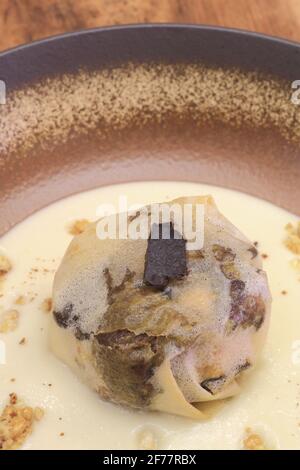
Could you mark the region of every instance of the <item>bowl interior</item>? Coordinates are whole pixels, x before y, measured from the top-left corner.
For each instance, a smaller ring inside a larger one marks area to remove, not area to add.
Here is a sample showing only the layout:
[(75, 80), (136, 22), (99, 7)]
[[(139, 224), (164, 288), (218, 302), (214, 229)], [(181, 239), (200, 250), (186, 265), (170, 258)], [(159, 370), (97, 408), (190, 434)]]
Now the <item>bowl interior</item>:
[[(151, 27), (114, 28), (72, 35), (42, 42), (6, 53), (0, 57), (0, 66), (8, 90), (6, 105), (0, 105), (0, 209), (0, 235), (31, 213), (62, 197), (102, 185), (129, 181), (148, 180), (177, 180), (209, 183), (243, 191), (268, 200), (300, 215), (300, 161), (299, 150), (300, 128), (299, 107), (291, 101), (291, 81), (300, 62), (298, 46), (249, 34), (196, 27)], [(285, 68), (278, 59), (285, 56)], [(262, 58), (270, 57), (264, 64)]]

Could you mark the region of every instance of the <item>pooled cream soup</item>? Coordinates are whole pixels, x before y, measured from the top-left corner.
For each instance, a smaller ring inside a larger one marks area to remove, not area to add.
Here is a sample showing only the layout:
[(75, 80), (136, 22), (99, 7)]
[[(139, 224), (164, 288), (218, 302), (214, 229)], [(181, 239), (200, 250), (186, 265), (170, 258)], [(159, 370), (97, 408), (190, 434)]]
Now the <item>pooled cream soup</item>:
[[(19, 312), (18, 327), (12, 332), (0, 333), (0, 343), (5, 352), (0, 359), (0, 374), (1, 378), (0, 405), (4, 408), (10, 393), (15, 392), (28, 406), (44, 408), (44, 418), (34, 425), (33, 432), (26, 440), (22, 448), (27, 449), (218, 449), (242, 449), (249, 433), (260, 436), (266, 448), (279, 449), (300, 448), (300, 273), (291, 267), (290, 261), (293, 256), (283, 245), (284, 228), (287, 223), (297, 221), (295, 216), (266, 202), (235, 191), (199, 184), (172, 182), (147, 182), (126, 184), (100, 188), (64, 199), (38, 212), (21, 223), (0, 239), (0, 252), (11, 261), (13, 268), (0, 284), (0, 314), (13, 308)], [(51, 314), (45, 301), (51, 297), (54, 274), (72, 237), (68, 230), (73, 221), (85, 219), (92, 221), (97, 219), (97, 208), (106, 202), (118, 206), (119, 195), (127, 195), (128, 204), (138, 203), (142, 205), (153, 202), (170, 200), (182, 196), (211, 194), (221, 212), (253, 242), (258, 242), (258, 249), (263, 256), (273, 298), (271, 323), (266, 346), (256, 368), (241, 380), (242, 392), (235, 397), (208, 407), (209, 418), (203, 422), (157, 412), (134, 411), (102, 401), (96, 394), (78, 380), (71, 370), (51, 353), (48, 342), (48, 326)]]

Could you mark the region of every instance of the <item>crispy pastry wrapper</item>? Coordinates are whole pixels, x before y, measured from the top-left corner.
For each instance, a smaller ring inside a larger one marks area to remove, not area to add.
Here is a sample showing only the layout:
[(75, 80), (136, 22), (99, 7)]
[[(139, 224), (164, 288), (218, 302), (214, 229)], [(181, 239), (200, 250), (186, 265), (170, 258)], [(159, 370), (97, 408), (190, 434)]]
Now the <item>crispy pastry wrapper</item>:
[[(268, 328), (271, 300), (266, 274), (262, 269), (261, 258), (253, 244), (221, 214), (210, 196), (179, 198), (168, 203), (169, 207), (187, 204), (204, 206), (204, 246), (200, 249), (186, 250), (186, 273), (184, 263), (180, 262), (180, 276), (166, 277), (161, 289), (145, 282), (145, 266), (149, 259), (148, 240), (116, 239), (100, 240), (97, 236), (97, 223), (90, 224), (83, 233), (74, 237), (56, 274), (53, 289), (53, 315), (50, 328), (50, 342), (52, 350), (104, 399), (133, 408), (163, 411), (201, 420), (206, 416), (201, 410), (201, 403), (233, 396), (240, 391), (239, 378), (254, 366), (263, 346)], [(128, 223), (148, 223), (150, 235), (151, 223), (151, 208), (147, 205), (147, 211), (141, 209), (138, 215), (126, 214)], [(111, 215), (101, 220), (109, 225)]]

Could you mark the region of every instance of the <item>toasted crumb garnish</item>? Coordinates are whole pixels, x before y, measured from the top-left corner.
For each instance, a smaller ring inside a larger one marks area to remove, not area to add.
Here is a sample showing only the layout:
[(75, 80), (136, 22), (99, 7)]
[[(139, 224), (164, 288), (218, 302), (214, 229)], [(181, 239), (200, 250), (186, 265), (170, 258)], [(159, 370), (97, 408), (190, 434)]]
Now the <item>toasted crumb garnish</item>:
[(10, 404), (13, 405), (15, 405), (17, 403), (18, 399), (16, 394), (14, 393), (10, 393), (9, 396), (10, 400)]
[(20, 305), (25, 305), (27, 302), (27, 298), (25, 296), (21, 295), (16, 299), (15, 304)]
[(49, 298), (47, 298), (43, 301), (41, 305), (41, 309), (46, 313), (47, 313), (51, 312), (52, 308), (52, 300), (49, 296)]
[(291, 265), (294, 270), (295, 268), (295, 270), (300, 272), (300, 258), (295, 258), (290, 261), (290, 265)]
[(12, 265), (9, 259), (5, 256), (1, 254), (0, 255), (0, 277), (5, 275), (12, 269)]
[(19, 313), (16, 309), (15, 311), (14, 309), (3, 312), (4, 313), (0, 315), (0, 333), (6, 333), (14, 331), (17, 328), (19, 319)]
[(155, 450), (158, 448), (157, 441), (152, 431), (146, 431), (141, 433), (138, 439), (138, 449), (141, 450)]
[(34, 421), (38, 419), (35, 414), (35, 410), (28, 406), (18, 403), (17, 395), (15, 393), (11, 393), (9, 403), (4, 409), (0, 417), (0, 450), (11, 450), (19, 448), (23, 444), (26, 439), (32, 432)]
[(254, 432), (249, 428), (247, 428), (246, 431), (246, 436), (243, 441), (243, 446), (244, 450), (267, 450), (267, 448), (262, 438), (259, 434)]
[(263, 259), (267, 259), (268, 258), (268, 254), (264, 253), (261, 255)]
[(300, 221), (295, 225), (294, 225), (290, 223), (286, 225), (285, 229), (287, 233), (287, 237), (284, 241), (285, 246), (293, 253), (297, 255), (300, 255)]
[(33, 410), (32, 408), (27, 406), (22, 409), (22, 414), (24, 418), (28, 421), (31, 421), (33, 417)]
[(72, 235), (78, 235), (84, 232), (84, 231), (90, 223), (87, 219), (81, 219), (72, 223), (68, 228), (68, 232)]
[(66, 434), (63, 432), (61, 432), (60, 435), (62, 437)]
[(24, 345), (26, 342), (26, 338), (24, 337), (19, 341), (19, 345)]
[(44, 410), (42, 408), (38, 407), (34, 408), (34, 418), (38, 421), (39, 421), (43, 418), (44, 414)]
[(295, 254), (300, 255), (300, 238), (290, 236), (284, 241), (285, 245), (291, 252)]

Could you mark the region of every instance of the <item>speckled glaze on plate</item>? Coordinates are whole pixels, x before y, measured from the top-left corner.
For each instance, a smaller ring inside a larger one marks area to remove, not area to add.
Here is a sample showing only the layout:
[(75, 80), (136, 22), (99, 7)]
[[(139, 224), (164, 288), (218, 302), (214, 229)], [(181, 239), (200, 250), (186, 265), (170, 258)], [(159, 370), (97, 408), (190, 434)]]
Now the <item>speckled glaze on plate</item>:
[(177, 25), (137, 25), (85, 31), (48, 39), (0, 54), (0, 79), (6, 82), (8, 102), (0, 107), (0, 235), (28, 215), (54, 201), (70, 194), (107, 184), (143, 180), (177, 180), (209, 183), (243, 191), (268, 200), (300, 215), (300, 106), (293, 104), (291, 83), (300, 78), (300, 45), (247, 32), (210, 27)]

